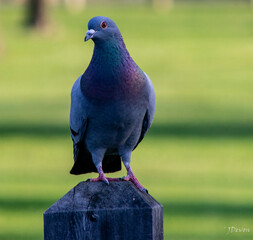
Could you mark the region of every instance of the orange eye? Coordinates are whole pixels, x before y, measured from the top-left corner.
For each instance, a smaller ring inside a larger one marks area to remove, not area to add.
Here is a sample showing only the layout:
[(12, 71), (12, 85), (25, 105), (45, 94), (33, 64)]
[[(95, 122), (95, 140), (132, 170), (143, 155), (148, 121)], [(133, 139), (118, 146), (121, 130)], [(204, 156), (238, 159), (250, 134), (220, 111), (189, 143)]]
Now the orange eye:
[(107, 24), (104, 20), (101, 24), (101, 28), (105, 29), (106, 27), (107, 29)]

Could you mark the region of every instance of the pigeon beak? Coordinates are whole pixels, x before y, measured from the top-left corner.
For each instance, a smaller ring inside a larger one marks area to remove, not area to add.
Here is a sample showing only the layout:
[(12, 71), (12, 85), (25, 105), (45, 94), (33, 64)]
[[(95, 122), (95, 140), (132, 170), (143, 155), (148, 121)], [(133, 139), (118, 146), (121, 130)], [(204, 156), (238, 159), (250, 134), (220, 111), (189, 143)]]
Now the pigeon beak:
[(88, 41), (90, 38), (91, 40), (96, 32), (95, 30), (91, 29), (86, 32), (86, 35), (84, 39), (86, 41)]

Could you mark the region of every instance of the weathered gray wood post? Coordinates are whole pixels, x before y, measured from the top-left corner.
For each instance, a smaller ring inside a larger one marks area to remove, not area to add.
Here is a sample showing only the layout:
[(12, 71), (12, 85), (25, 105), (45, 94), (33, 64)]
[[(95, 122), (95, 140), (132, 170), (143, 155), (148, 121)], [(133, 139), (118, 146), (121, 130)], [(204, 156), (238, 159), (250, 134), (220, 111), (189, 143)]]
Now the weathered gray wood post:
[(47, 240), (163, 240), (163, 206), (148, 194), (140, 192), (131, 182), (121, 181), (119, 182), (110, 182), (109, 186), (102, 182), (81, 182), (47, 210), (44, 212), (44, 239)]

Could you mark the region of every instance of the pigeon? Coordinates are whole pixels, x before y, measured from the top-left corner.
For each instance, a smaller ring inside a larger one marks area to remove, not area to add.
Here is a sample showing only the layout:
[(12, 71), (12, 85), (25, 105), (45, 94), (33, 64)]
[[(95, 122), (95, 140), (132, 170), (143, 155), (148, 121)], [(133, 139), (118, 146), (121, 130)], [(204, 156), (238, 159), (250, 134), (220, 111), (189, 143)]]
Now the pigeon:
[(154, 117), (155, 109), (155, 93), (151, 81), (146, 73), (141, 70), (131, 57), (126, 47), (121, 34), (117, 26), (114, 21), (107, 17), (102, 16), (98, 16), (91, 19), (88, 23), (88, 31), (86, 32), (85, 41), (92, 39), (94, 43), (94, 49), (92, 58), (89, 65), (83, 74), (77, 79), (72, 88), (71, 95), (70, 120), (70, 125), (71, 135), (73, 142), (74, 164), (70, 172), (75, 175), (95, 172), (99, 172), (99, 177), (88, 180), (92, 182), (102, 181), (109, 184), (109, 181), (116, 181), (121, 179), (107, 178), (104, 173), (111, 173), (121, 170), (121, 160), (127, 171), (127, 176), (120, 180), (130, 181), (141, 191), (146, 191), (135, 176), (130, 166), (131, 154), (144, 137), (151, 125)]

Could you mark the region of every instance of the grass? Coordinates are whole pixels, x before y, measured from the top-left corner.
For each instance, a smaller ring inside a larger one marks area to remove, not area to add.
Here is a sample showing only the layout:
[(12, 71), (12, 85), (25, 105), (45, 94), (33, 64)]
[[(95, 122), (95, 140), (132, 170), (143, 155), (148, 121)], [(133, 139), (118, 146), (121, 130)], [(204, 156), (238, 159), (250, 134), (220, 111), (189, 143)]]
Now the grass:
[[(165, 239), (252, 239), (253, 219), (252, 161), (253, 127), (253, 66), (253, 21), (252, 10), (246, 5), (206, 5), (179, 5), (167, 13), (159, 13), (148, 7), (90, 7), (78, 14), (70, 13), (63, 9), (54, 9), (50, 12), (51, 26), (47, 32), (29, 32), (22, 27), (23, 10), (14, 6), (3, 6), (0, 11), (2, 50), (0, 57), (0, 151), (1, 155), (0, 168), (0, 239), (9, 240), (20, 239), (33, 240), (43, 239), (43, 212), (80, 181), (95, 175), (72, 176), (67, 174), (72, 164), (72, 145), (68, 130), (68, 119), (71, 87), (76, 78), (84, 71), (90, 60), (92, 52), (92, 42), (82, 43), (88, 20), (94, 15), (105, 15), (114, 19), (120, 28), (131, 55), (152, 80), (157, 94), (157, 107), (156, 116), (152, 129), (138, 149), (133, 152), (132, 167), (141, 182), (164, 207), (164, 225)], [(250, 233), (227, 233), (229, 226), (250, 228)], [(126, 174), (124, 170), (111, 176), (122, 176)]]

